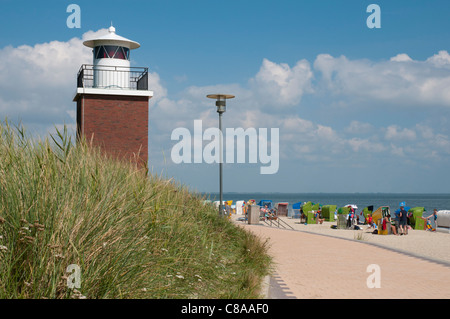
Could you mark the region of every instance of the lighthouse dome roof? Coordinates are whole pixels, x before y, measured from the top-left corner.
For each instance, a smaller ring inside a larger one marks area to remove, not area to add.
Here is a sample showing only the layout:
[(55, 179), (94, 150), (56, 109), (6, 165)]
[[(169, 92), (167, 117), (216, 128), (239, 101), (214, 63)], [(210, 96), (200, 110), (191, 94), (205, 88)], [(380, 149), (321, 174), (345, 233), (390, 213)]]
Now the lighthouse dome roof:
[(97, 38), (84, 41), (83, 43), (85, 46), (93, 48), (100, 45), (117, 45), (131, 49), (136, 49), (140, 47), (139, 43), (128, 39), (118, 35), (115, 33), (115, 29), (112, 25), (108, 30), (108, 34), (101, 36)]

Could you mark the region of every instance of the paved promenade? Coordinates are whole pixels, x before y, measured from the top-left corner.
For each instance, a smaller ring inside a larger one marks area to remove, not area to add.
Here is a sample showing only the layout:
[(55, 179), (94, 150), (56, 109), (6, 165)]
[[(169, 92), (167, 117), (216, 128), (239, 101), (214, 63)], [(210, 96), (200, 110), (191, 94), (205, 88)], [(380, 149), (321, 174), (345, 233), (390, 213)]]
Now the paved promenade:
[[(269, 281), (268, 298), (275, 299), (302, 299), (327, 298), (334, 299), (339, 298), (358, 299), (365, 298), (410, 299), (450, 299), (450, 266), (446, 264), (439, 264), (423, 258), (419, 258), (368, 244), (361, 241), (344, 239), (298, 231), (286, 230), (259, 225), (250, 225), (240, 222), (236, 223), (264, 239), (269, 238), (270, 252), (276, 264), (274, 272)], [(369, 265), (377, 265), (379, 272), (368, 269)], [(380, 288), (368, 288), (376, 284), (379, 283)]]

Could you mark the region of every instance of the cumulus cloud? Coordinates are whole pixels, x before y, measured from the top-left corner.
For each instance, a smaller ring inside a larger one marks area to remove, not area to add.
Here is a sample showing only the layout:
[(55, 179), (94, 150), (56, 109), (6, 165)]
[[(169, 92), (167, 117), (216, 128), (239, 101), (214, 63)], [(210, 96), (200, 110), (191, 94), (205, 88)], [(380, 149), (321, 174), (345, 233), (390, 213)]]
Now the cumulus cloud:
[(424, 61), (417, 61), (412, 59), (406, 54), (400, 54), (387, 61), (374, 62), (369, 60), (351, 60), (344, 56), (334, 57), (328, 54), (319, 54), (314, 63), (314, 70), (320, 73), (324, 85), (334, 94), (344, 96), (350, 99), (357, 97), (392, 103), (401, 107), (414, 105), (427, 107), (434, 105), (450, 107), (450, 68), (450, 57), (447, 51), (440, 52)]
[[(281, 138), (283, 142), (283, 150), (291, 159), (296, 158), (314, 162), (321, 161), (331, 161), (345, 158), (348, 161), (353, 162), (352, 157), (356, 154), (375, 154), (388, 151), (389, 147), (382, 142), (377, 134), (373, 134), (369, 137), (363, 138), (360, 136), (355, 137), (354, 135), (361, 135), (360, 127), (367, 129), (370, 128), (370, 132), (374, 132), (371, 125), (353, 121), (351, 126), (352, 128), (350, 132), (352, 136), (347, 136), (348, 130), (339, 131), (329, 126), (303, 119), (297, 116), (280, 119), (277, 123), (281, 128)], [(359, 129), (354, 131), (355, 127)]]
[(27, 45), (23, 45), (16, 47), (8, 46), (0, 50), (2, 58), (0, 61), (0, 83), (3, 88), (7, 88), (9, 93), (13, 90), (14, 93), (27, 94), (30, 89), (37, 93), (42, 90), (52, 90), (56, 88), (73, 86), (75, 81), (75, 77), (81, 65), (92, 63), (92, 54), (90, 49), (81, 44), (87, 39), (105, 34), (108, 30), (102, 29), (96, 32), (90, 31), (86, 32), (81, 38), (73, 38), (66, 42), (62, 41), (53, 41), (45, 43), (40, 43), (33, 46)]
[(352, 120), (348, 126), (344, 129), (345, 131), (346, 132), (352, 134), (366, 134), (371, 132), (372, 130), (373, 132), (374, 127), (372, 124), (368, 123), (364, 123), (359, 121), (353, 120)]
[(416, 138), (416, 133), (412, 129), (404, 128), (402, 129), (395, 125), (393, 125), (386, 128), (385, 138), (388, 140), (415, 140)]
[(390, 58), (390, 61), (395, 62), (409, 62), (413, 61), (407, 54), (403, 53), (402, 54), (398, 54), (397, 56)]
[(8, 46), (0, 50), (1, 59), (0, 64), (0, 111), (14, 121), (20, 120), (38, 134), (44, 134), (55, 125), (59, 125), (65, 122), (72, 128), (75, 114), (72, 98), (75, 91), (76, 75), (81, 65), (92, 61), (92, 52), (81, 44), (85, 38), (103, 33), (107, 30), (100, 30), (96, 32), (87, 32), (83, 38), (73, 38), (67, 41), (54, 41), (32, 45), (23, 45), (16, 47)]
[(437, 67), (441, 67), (445, 68), (450, 69), (450, 55), (447, 51), (441, 50), (443, 51), (439, 51), (438, 54), (436, 54), (426, 60), (426, 62), (430, 63), (436, 66)]
[(281, 108), (296, 105), (300, 103), (303, 94), (310, 93), (312, 89), (311, 82), (313, 75), (309, 62), (305, 60), (298, 61), (295, 66), (291, 68), (288, 64), (282, 63), (278, 64), (267, 59), (264, 59), (261, 67), (258, 73), (250, 80), (250, 84), (256, 98), (263, 105), (269, 105), (274, 108)]

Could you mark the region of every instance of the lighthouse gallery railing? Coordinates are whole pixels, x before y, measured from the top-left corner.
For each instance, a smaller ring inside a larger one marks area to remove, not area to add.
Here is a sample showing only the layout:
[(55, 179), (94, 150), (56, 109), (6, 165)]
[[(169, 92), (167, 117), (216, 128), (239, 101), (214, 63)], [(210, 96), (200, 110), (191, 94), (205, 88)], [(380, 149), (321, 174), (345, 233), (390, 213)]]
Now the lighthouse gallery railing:
[(118, 89), (141, 90), (148, 90), (148, 68), (138, 67), (103, 66), (98, 66), (83, 64), (78, 72), (77, 81), (77, 87), (92, 88)]

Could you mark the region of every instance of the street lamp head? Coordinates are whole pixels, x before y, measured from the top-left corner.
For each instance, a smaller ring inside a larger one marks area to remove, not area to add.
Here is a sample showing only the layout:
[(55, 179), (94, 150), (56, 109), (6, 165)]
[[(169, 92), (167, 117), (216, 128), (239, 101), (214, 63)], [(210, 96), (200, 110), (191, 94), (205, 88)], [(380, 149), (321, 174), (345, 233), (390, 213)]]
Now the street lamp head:
[(220, 114), (224, 113), (226, 110), (226, 99), (231, 99), (235, 97), (234, 95), (224, 94), (211, 94), (207, 95), (207, 97), (212, 99), (216, 99), (217, 112)]

